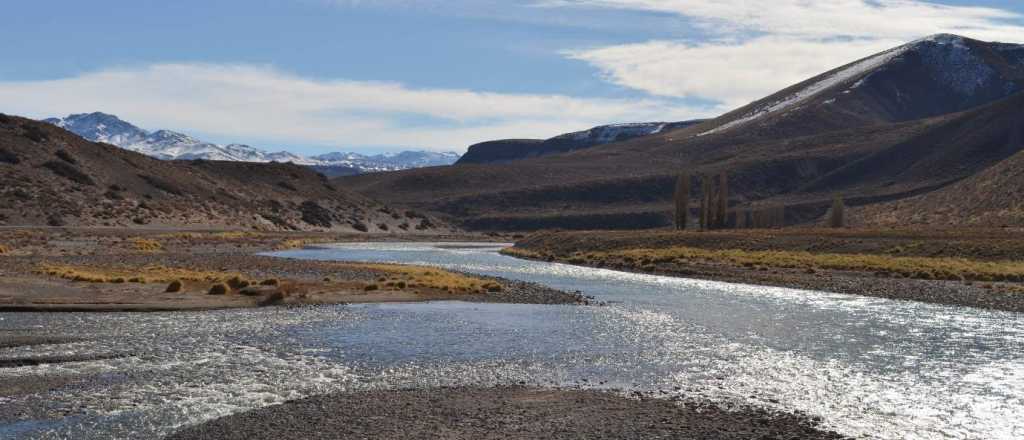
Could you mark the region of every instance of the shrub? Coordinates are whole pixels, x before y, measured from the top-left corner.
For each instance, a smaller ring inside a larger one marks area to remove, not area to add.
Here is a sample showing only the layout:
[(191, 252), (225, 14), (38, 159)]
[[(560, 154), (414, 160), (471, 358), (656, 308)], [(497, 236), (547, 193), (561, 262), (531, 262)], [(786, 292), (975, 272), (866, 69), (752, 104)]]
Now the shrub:
[(380, 286), (377, 284), (369, 284), (364, 287), (364, 291), (374, 291), (379, 290)]
[(250, 282), (244, 279), (239, 276), (234, 276), (227, 281), (227, 285), (228, 285), (232, 288), (237, 289), (241, 289), (249, 286)]
[(267, 286), (278, 286), (280, 283), (278, 279), (272, 278), (271, 279), (267, 279), (260, 282), (260, 285)]
[(7, 253), (11, 250), (9, 248), (3, 245), (0, 245), (0, 255), (2, 255)]
[(48, 136), (44, 130), (35, 125), (29, 125), (27, 124), (22, 126), (24, 131), (23, 135), (27, 138), (36, 142), (43, 142), (47, 140)]
[(79, 162), (65, 150), (61, 149), (55, 152), (55, 155), (60, 159), (70, 164), (75, 165)]
[(15, 154), (9, 150), (0, 148), (0, 163), (17, 164), (21, 162), (20, 158)]
[(270, 294), (262, 300), (257, 304), (262, 307), (278, 304), (284, 301), (285, 297), (284, 293), (279, 291), (275, 291)]
[(209, 295), (226, 295), (230, 290), (229, 286), (224, 283), (219, 283), (212, 285), (208, 292)]
[(485, 284), (484, 287), (488, 292), (492, 293), (501, 292), (503, 289), (501, 285), (497, 283), (491, 283)]
[(95, 186), (95, 183), (92, 178), (74, 166), (64, 161), (48, 161), (42, 164), (42, 167), (47, 168), (55, 174), (82, 185)]
[(308, 224), (325, 228), (330, 228), (332, 225), (332, 217), (330, 211), (313, 201), (305, 201), (300, 205), (301, 219)]
[(183, 290), (183, 282), (179, 280), (175, 280), (170, 283), (167, 287), (165, 291), (166, 292), (170, 293), (174, 293), (179, 292)]
[(138, 174), (138, 177), (145, 181), (149, 185), (157, 189), (170, 194), (178, 196), (182, 196), (184, 193), (180, 188), (172, 183), (158, 177), (142, 174)]
[(368, 226), (361, 222), (357, 221), (352, 223), (352, 227), (358, 231), (363, 232), (368, 232), (369, 230)]

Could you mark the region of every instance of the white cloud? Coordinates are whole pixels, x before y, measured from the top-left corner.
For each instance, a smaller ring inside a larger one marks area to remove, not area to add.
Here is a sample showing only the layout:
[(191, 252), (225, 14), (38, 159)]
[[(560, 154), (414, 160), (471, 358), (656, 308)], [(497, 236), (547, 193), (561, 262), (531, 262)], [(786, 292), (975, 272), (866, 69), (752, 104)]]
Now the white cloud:
[[(632, 100), (578, 98), (560, 95), (503, 94), (453, 89), (415, 89), (394, 83), (339, 80), (331, 81), (314, 80), (287, 74), (272, 68), (248, 65), (159, 64), (144, 67), (107, 70), (59, 80), (20, 82), (0, 82), (0, 102), (5, 102), (5, 111), (32, 117), (41, 117), (96, 110), (110, 112), (146, 127), (167, 128), (231, 138), (264, 139), (293, 145), (305, 144), (336, 148), (356, 146), (405, 147), (458, 150), (478, 141), (514, 137), (545, 137), (609, 122), (656, 120), (678, 120), (708, 115), (708, 109), (681, 107), (660, 99)], [(428, 124), (409, 123), (409, 119), (426, 119)]]
[(661, 96), (701, 98), (724, 103), (728, 108), (741, 105), (831, 69), (923, 36), (945, 32), (986, 40), (1024, 42), (1024, 27), (1019, 14), (995, 8), (952, 6), (909, 0), (834, 0), (830, 1), (776, 0), (769, 2), (741, 0), (548, 0), (534, 5), (541, 7), (573, 7), (627, 9), (673, 14), (683, 19), (695, 21), (707, 34), (704, 41), (690, 42), (666, 40), (566, 51), (568, 57), (587, 62), (599, 69), (604, 77), (619, 85)]
[(716, 43), (694, 44), (666, 41), (614, 46), (569, 53), (570, 57), (588, 62), (602, 71), (609, 81), (656, 95), (679, 97), (699, 97), (723, 102), (726, 108), (735, 108), (826, 71), (899, 44), (900, 40), (882, 40), (878, 39), (841, 42), (819, 42), (780, 37), (763, 37), (739, 43)]
[(914, 0), (831, 0), (827, 1), (787, 0), (755, 1), (745, 0), (549, 0), (538, 2), (537, 6), (609, 8), (650, 11), (674, 14), (698, 20), (711, 32), (733, 34), (740, 30), (782, 35), (817, 38), (850, 37), (910, 39), (940, 32), (951, 32), (982, 39), (1019, 41), (1024, 35), (1024, 28), (1005, 22), (1011, 19), (1021, 19), (1020, 15), (1011, 11), (995, 8), (944, 5)]

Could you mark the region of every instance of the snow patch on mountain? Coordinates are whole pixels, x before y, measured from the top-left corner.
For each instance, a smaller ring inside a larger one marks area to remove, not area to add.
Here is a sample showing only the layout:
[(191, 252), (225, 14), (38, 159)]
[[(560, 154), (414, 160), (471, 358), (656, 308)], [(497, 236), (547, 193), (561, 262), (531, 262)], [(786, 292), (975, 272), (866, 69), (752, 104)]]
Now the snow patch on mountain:
[(849, 81), (863, 75), (888, 63), (909, 49), (912, 45), (904, 45), (878, 54), (854, 63), (833, 73), (825, 78), (774, 102), (759, 107), (741, 117), (708, 131), (698, 134), (698, 136), (704, 136), (727, 130), (733, 127), (747, 123), (771, 114), (786, 110), (804, 102), (809, 99), (835, 86)]
[(605, 144), (614, 142), (625, 139), (655, 134), (663, 131), (668, 124), (659, 122), (657, 123), (633, 123), (615, 124), (596, 127), (586, 130), (556, 136), (554, 139), (572, 139), (578, 141), (590, 141), (597, 144)]
[(167, 130), (149, 132), (109, 114), (95, 112), (87, 114), (74, 114), (64, 118), (49, 118), (44, 121), (68, 130), (91, 141), (107, 143), (164, 160), (205, 160), (251, 162), (291, 162), (299, 165), (352, 168), (362, 172), (391, 171), (429, 166), (450, 165), (459, 159), (460, 155), (453, 152), (410, 151), (375, 155), (364, 155), (356, 153), (329, 153), (312, 157), (305, 157), (284, 151), (269, 152), (242, 144), (220, 145), (199, 140), (183, 133)]

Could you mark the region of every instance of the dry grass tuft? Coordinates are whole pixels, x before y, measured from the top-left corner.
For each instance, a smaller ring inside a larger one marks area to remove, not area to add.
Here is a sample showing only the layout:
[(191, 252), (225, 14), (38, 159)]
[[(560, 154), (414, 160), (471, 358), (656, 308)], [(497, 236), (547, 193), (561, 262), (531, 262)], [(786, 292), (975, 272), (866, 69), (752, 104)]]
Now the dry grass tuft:
[(184, 286), (183, 282), (180, 280), (173, 280), (168, 286), (164, 292), (172, 293), (181, 292)]
[(158, 252), (163, 250), (163, 247), (159, 241), (149, 239), (135, 238), (132, 242), (136, 250), (144, 252)]
[(323, 239), (289, 239), (281, 242), (276, 246), (276, 250), (284, 250), (301, 249), (309, 245), (323, 243), (326, 241)]
[[(935, 257), (902, 257), (889, 255), (816, 253), (801, 251), (775, 251), (721, 250), (686, 247), (670, 247), (662, 249), (630, 249), (606, 252), (591, 252), (571, 256), (570, 260), (594, 264), (614, 262), (643, 267), (666, 263), (684, 264), (691, 262), (722, 263), (747, 267), (765, 267), (806, 270), (836, 270), (873, 272), (882, 276), (896, 276), (919, 279), (1024, 282), (1024, 261), (980, 261), (961, 258)], [(535, 253), (510, 250), (506, 254), (532, 257)]]
[(280, 285), (280, 281), (279, 280), (275, 278), (270, 278), (272, 279), (266, 279), (259, 283), (260, 285), (265, 286), (276, 286)]
[(3, 245), (0, 245), (0, 255), (2, 255), (6, 254), (10, 252), (10, 248), (7, 247)]
[(213, 282), (225, 281), (233, 277), (241, 277), (236, 273), (201, 271), (161, 266), (147, 266), (139, 268), (118, 268), (83, 266), (57, 265), (41, 265), (36, 272), (80, 282), (113, 283), (120, 279), (136, 283), (152, 282), (157, 283), (170, 283), (174, 281)]
[(390, 287), (401, 289), (408, 287), (413, 287), (443, 290), (455, 293), (467, 294), (472, 293), (485, 293), (488, 282), (484, 280), (435, 268), (398, 265), (378, 264), (352, 265), (389, 274), (393, 280), (389, 281)]

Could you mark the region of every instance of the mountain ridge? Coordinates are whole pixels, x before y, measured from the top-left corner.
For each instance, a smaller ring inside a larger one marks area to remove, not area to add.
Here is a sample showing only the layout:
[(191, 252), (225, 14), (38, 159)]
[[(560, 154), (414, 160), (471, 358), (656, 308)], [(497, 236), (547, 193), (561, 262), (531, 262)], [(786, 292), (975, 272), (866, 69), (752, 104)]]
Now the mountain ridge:
[(482, 142), (469, 147), (466, 153), (457, 161), (455, 165), (491, 163), (497, 163), (569, 152), (636, 138), (687, 127), (704, 122), (703, 119), (677, 122), (653, 122), (613, 124), (598, 126), (585, 130), (567, 133), (546, 139), (506, 139)]
[(284, 151), (269, 152), (242, 144), (220, 145), (199, 140), (187, 134), (163, 129), (149, 132), (113, 115), (100, 112), (89, 113), (73, 114), (63, 118), (47, 118), (42, 121), (68, 130), (90, 141), (107, 143), (163, 160), (213, 160), (247, 162), (290, 162), (300, 165), (313, 166), (330, 174), (343, 173), (356, 173), (399, 170), (417, 167), (447, 165), (455, 162), (460, 156), (455, 152), (406, 151), (392, 154), (365, 155), (357, 153), (344, 153), (338, 152), (306, 157)]
[(574, 151), (495, 164), (469, 164), (443, 169), (409, 170), (384, 175), (341, 178), (341, 183), (374, 198), (436, 212), (467, 227), (479, 229), (539, 229), (543, 228), (600, 229), (611, 227), (657, 227), (670, 225), (674, 181), (681, 171), (696, 176), (729, 172), (732, 209), (750, 209), (781, 204), (792, 207), (786, 217), (790, 223), (812, 222), (824, 214), (835, 192), (868, 204), (918, 195), (976, 174), (1013, 154), (1024, 146), (1013, 141), (1020, 112), (1014, 105), (1024, 91), (1024, 45), (988, 43), (951, 35), (938, 35), (908, 43), (829, 71), (713, 119), (692, 126)]

